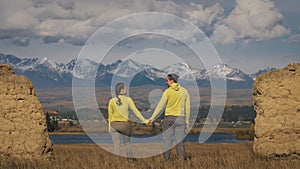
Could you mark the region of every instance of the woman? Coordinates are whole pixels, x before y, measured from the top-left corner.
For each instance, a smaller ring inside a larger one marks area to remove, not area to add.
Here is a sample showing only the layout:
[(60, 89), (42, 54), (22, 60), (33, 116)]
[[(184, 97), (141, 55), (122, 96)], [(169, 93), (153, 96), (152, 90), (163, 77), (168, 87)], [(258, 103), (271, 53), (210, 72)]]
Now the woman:
[(120, 136), (122, 136), (123, 137), (126, 153), (128, 157), (133, 157), (132, 154), (130, 146), (130, 142), (131, 128), (130, 124), (128, 121), (129, 107), (133, 112), (142, 122), (147, 124), (148, 122), (141, 114), (134, 104), (133, 100), (125, 95), (127, 91), (124, 83), (118, 83), (115, 87), (115, 91), (116, 97), (112, 98), (109, 102), (108, 109), (108, 114), (109, 130), (111, 134), (114, 146), (114, 150), (115, 154), (120, 155)]

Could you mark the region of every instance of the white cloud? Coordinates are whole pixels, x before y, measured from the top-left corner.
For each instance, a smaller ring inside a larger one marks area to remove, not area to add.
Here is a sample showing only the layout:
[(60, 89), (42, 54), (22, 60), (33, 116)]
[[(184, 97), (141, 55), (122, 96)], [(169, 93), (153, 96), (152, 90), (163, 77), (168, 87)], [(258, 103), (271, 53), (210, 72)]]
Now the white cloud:
[(69, 9), (72, 10), (70, 9), (75, 9), (76, 7), (75, 0), (65, 0), (61, 1), (62, 0), (58, 1), (57, 0), (58, 5), (62, 7), (62, 8), (67, 10)]
[[(100, 27), (120, 17), (138, 12), (161, 12), (176, 15), (185, 19), (189, 20), (205, 32), (207, 36), (212, 36), (212, 39), (221, 43), (233, 43), (239, 40), (252, 40), (259, 41), (276, 37), (288, 34), (290, 31), (281, 24), (283, 17), (281, 13), (275, 8), (273, 3), (269, 0), (238, 0), (235, 9), (226, 17), (222, 6), (218, 3), (212, 6), (205, 7), (200, 4), (177, 4), (172, 1), (148, 0), (104, 0), (100, 1), (96, 0), (67, 0), (63, 1), (59, 0), (29, 0), (25, 1), (17, 0), (5, 0), (0, 2), (0, 39), (9, 41), (23, 46), (29, 44), (30, 38), (38, 38), (43, 39), (45, 43), (69, 43), (75, 45), (81, 45)], [(133, 30), (123, 30), (126, 31), (135, 31)], [(165, 32), (170, 30), (161, 30)], [(144, 21), (146, 25), (148, 21)]]
[(142, 0), (116, 0), (112, 1), (108, 0), (101, 1), (95, 0), (87, 0), (83, 1), (77, 0), (68, 0), (64, 1), (56, 0), (34, 0), (28, 1), (13, 0), (9, 1), (0, 1), (0, 38), (2, 39), (11, 40), (12, 43), (18, 39), (26, 38), (29, 43), (28, 37), (43, 38), (46, 43), (63, 42), (80, 45), (100, 27), (109, 22), (120, 17), (138, 12), (144, 12), (155, 11), (169, 13), (179, 15), (181, 11), (176, 3), (170, 1)]
[(287, 41), (292, 43), (299, 42), (300, 42), (300, 34), (295, 34), (291, 36), (290, 36), (288, 40)]
[(286, 35), (290, 33), (290, 30), (286, 28), (282, 25), (283, 16), (278, 9), (274, 6), (274, 2), (269, 0), (238, 0), (234, 9), (227, 18), (223, 20), (223, 22), (215, 27), (215, 30), (212, 36), (213, 41), (219, 43), (224, 43), (226, 44), (233, 43), (238, 40), (242, 40), (245, 42), (252, 40), (257, 41), (261, 41), (278, 37)]
[(83, 45), (84, 43), (94, 31), (95, 28), (91, 26), (88, 20), (87, 21), (69, 20), (47, 20), (43, 22), (42, 22), (40, 26), (40, 36), (47, 37), (52, 37), (58, 41), (47, 41), (44, 38), (45, 42), (54, 42), (61, 41), (65, 42), (69, 42), (74, 45)]
[(23, 46), (27, 46), (29, 42), (29, 36), (30, 38), (34, 36), (35, 36), (36, 32), (38, 31), (39, 21), (31, 15), (30, 11), (28, 10), (18, 10), (21, 9), (28, 9), (31, 7), (30, 3), (29, 3), (25, 1), (18, 1), (18, 3), (11, 1), (0, 1), (0, 36), (2, 40), (7, 41), (11, 43)]
[(224, 10), (220, 5), (219, 3), (216, 4), (210, 7), (205, 8), (202, 6), (204, 5), (191, 3), (190, 5), (195, 8), (192, 10), (189, 8), (190, 11), (187, 11), (187, 14), (190, 21), (197, 26), (203, 31), (207, 34), (211, 34), (209, 33), (212, 32), (215, 25), (215, 24), (224, 19)]
[(237, 35), (238, 37), (238, 33), (235, 31), (231, 29), (227, 26), (223, 24), (222, 24), (218, 26), (217, 27), (214, 31), (214, 33), (211, 39), (215, 42), (221, 42), (225, 44), (230, 44), (235, 42), (236, 40)]

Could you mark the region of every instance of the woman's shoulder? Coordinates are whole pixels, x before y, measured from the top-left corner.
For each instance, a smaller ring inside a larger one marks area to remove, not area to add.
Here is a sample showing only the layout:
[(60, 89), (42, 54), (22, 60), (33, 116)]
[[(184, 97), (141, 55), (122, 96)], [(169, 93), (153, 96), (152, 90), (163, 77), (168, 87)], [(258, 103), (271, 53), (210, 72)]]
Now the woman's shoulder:
[(119, 99), (124, 100), (128, 100), (132, 99), (128, 96), (124, 95), (119, 95), (118, 97), (114, 97), (109, 100), (113, 100), (114, 101)]
[(110, 104), (112, 102), (116, 99), (114, 98), (110, 98), (109, 101)]
[(113, 97), (109, 100), (110, 102), (115, 101), (119, 99), (117, 97)]
[(131, 97), (124, 95), (119, 95), (118, 97), (114, 97), (110, 99), (110, 101), (114, 101), (119, 99), (124, 100), (124, 99), (128, 100), (126, 99), (131, 99)]
[(125, 95), (121, 95), (121, 99), (132, 100), (131, 97)]

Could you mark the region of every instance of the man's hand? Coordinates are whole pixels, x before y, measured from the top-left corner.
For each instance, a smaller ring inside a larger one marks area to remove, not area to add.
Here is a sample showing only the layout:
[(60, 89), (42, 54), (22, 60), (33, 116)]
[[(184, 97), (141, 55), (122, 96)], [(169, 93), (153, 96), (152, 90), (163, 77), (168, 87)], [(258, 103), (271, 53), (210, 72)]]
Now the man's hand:
[(151, 125), (153, 125), (153, 121), (151, 120), (150, 119), (148, 123), (149, 127)]
[(144, 122), (145, 125), (149, 126), (153, 124), (153, 121), (148, 119), (145, 119)]
[(186, 127), (185, 125), (186, 129), (185, 127), (185, 133), (188, 133), (189, 123), (186, 123)]
[(148, 125), (149, 121), (149, 119), (145, 119), (143, 123), (146, 125)]

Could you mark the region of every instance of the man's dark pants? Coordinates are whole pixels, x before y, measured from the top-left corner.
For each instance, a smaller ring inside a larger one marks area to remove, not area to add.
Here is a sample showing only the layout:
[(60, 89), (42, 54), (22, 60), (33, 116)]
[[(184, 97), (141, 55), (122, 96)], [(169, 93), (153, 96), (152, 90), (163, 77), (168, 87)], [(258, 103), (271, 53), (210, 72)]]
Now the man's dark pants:
[(177, 154), (178, 158), (183, 159), (185, 158), (185, 151), (183, 142), (185, 134), (186, 125), (185, 122), (185, 118), (180, 116), (166, 116), (163, 122), (163, 141), (164, 157), (167, 161), (170, 157), (170, 156), (172, 145), (172, 140), (176, 145)]

